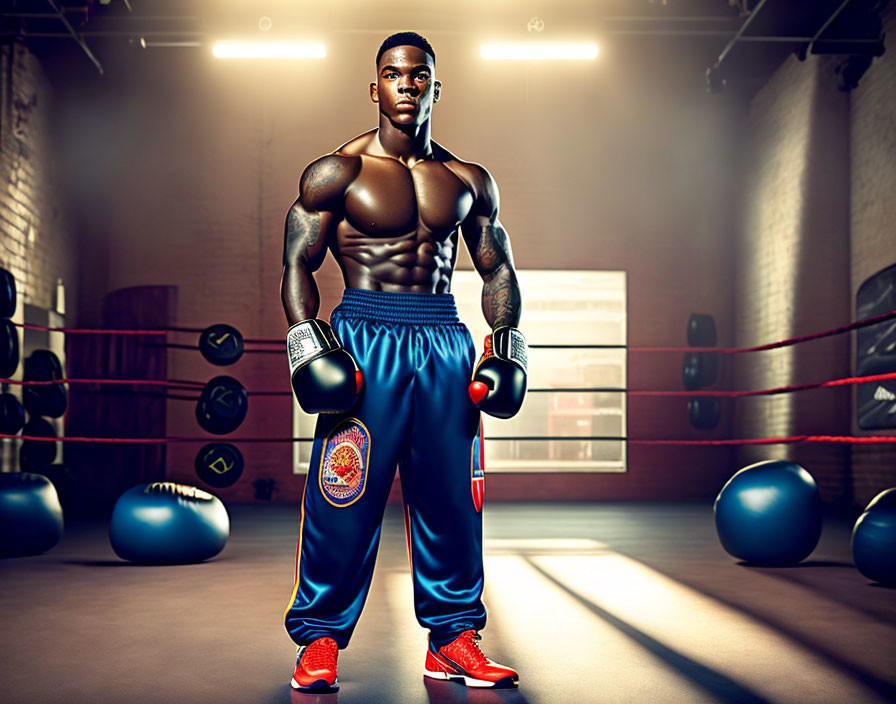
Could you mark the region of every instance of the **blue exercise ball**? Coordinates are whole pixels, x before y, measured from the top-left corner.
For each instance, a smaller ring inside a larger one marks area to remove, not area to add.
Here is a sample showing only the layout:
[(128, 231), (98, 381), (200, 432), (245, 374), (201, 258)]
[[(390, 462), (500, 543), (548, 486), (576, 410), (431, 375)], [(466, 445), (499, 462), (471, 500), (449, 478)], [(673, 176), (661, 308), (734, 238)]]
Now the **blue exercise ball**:
[(133, 562), (163, 564), (195, 563), (215, 556), (223, 549), (229, 536), (229, 517), (223, 504), (218, 498), (198, 488), (169, 482), (158, 482), (138, 485), (124, 492), (117, 500), (112, 513), (109, 532), (112, 548), (120, 558)]
[(0, 474), (0, 556), (5, 557), (32, 555), (42, 553), (56, 545), (63, 535), (64, 524), (62, 509), (56, 489), (47, 477), (38, 474), (24, 472)]
[(806, 558), (816, 547), (821, 534), (822, 516), (819, 490), (811, 474), (796, 463), (780, 460), (769, 460), (745, 467), (732, 476), (719, 493), (714, 505), (715, 525), (723, 548), (731, 555), (749, 563), (760, 565), (793, 565)]
[(883, 584), (896, 586), (896, 488), (890, 488), (880, 493), (870, 502), (856, 522), (852, 533), (851, 546), (855, 565), (862, 574), (873, 581)]

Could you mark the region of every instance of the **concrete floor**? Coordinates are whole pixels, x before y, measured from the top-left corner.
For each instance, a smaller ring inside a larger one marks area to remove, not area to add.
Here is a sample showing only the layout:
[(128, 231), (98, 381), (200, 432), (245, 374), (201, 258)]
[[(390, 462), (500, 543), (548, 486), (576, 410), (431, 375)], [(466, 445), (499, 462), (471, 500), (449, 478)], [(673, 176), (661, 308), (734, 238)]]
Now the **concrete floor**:
[(473, 690), (421, 677), (426, 637), (414, 619), (401, 513), (389, 508), (372, 592), (350, 647), (339, 655), (339, 694), (307, 696), (289, 690), (295, 651), (282, 627), (282, 614), (291, 591), (297, 520), (295, 508), (271, 505), (229, 506), (233, 528), (226, 550), (208, 563), (182, 566), (137, 566), (119, 561), (110, 548), (105, 522), (71, 523), (61, 543), (42, 556), (0, 560), (0, 703), (21, 704), (162, 702), (275, 703), (478, 703), (731, 702), (896, 703), (896, 590), (870, 584), (850, 563), (850, 520), (828, 516), (820, 545), (804, 564), (793, 568), (757, 568), (740, 565), (721, 550), (714, 530), (711, 506), (654, 504), (490, 505), (486, 508), (486, 601), (490, 620), (481, 645), (490, 657), (520, 670), (520, 690)]

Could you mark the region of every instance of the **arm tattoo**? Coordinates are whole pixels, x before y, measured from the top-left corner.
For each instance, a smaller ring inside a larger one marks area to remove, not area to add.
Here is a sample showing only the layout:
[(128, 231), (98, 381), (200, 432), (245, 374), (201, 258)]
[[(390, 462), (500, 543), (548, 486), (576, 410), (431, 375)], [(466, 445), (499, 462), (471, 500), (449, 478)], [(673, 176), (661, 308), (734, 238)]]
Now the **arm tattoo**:
[(318, 268), (326, 252), (321, 239), (321, 213), (310, 213), (299, 207), (292, 207), (288, 213), (285, 226), (283, 272), (281, 287), (281, 295), (289, 323), (316, 316), (319, 308), (319, 292), (311, 272)]
[[(281, 296), (289, 323), (316, 316), (319, 309), (319, 293), (313, 274), (321, 265), (326, 255), (328, 241), (338, 221), (345, 189), (345, 181), (348, 175), (345, 160), (335, 156), (328, 156), (315, 161), (304, 170), (299, 185), (299, 198), (287, 214), (284, 237), (283, 274), (281, 285)], [(356, 170), (360, 167), (359, 158), (354, 165)]]
[(475, 254), (475, 260), (484, 282), (482, 298), (482, 308), (486, 320), (493, 329), (504, 326), (517, 327), (519, 323), (521, 304), (520, 292), (509, 249), (507, 234), (500, 225), (489, 224), (481, 228)]
[(299, 257), (303, 256), (309, 248), (313, 248), (319, 241), (321, 232), (320, 213), (309, 213), (300, 208), (291, 208), (288, 214), (286, 224), (284, 256), (284, 264), (295, 263)]
[(307, 168), (301, 179), (299, 186), (299, 191), (302, 195), (303, 201), (312, 204), (316, 210), (322, 206), (321, 201), (325, 200), (332, 196), (332, 193), (328, 192), (345, 172), (337, 160), (333, 157), (324, 159), (313, 163)]

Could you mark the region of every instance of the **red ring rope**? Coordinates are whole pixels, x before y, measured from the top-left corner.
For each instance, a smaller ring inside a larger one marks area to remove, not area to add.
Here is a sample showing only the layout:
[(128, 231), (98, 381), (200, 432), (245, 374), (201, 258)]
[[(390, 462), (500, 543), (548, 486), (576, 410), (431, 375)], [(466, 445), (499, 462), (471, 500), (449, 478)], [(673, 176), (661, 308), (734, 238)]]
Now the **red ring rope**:
[[(700, 396), (737, 398), (780, 394), (806, 390), (835, 387), (892, 380), (896, 380), (896, 372), (891, 373), (844, 378), (799, 385), (784, 386), (768, 389), (748, 391), (706, 390), (683, 391), (679, 390), (664, 391), (615, 389), (599, 389), (599, 391), (625, 393), (630, 396), (655, 396), (696, 397)], [(0, 379), (0, 383), (23, 386), (40, 385), (50, 385), (59, 383), (111, 385), (140, 385), (163, 386), (183, 390), (198, 390), (204, 386), (203, 382), (183, 380), (171, 381), (164, 380), (124, 379), (64, 379), (49, 381), (26, 381), (6, 379)], [(293, 392), (287, 391), (263, 390), (265, 391), (246, 391), (249, 396), (291, 396)], [(567, 389), (543, 389), (553, 392), (563, 392)], [(582, 393), (593, 391), (588, 389), (575, 389)]]
[(855, 377), (850, 377), (820, 382), (798, 385), (783, 386), (768, 389), (749, 391), (729, 391), (715, 390), (691, 391), (628, 391), (628, 395), (639, 396), (657, 395), (662, 396), (716, 396), (738, 398), (779, 394), (812, 389), (827, 388), (866, 383), (870, 383), (896, 379), (896, 372), (883, 374)]
[[(630, 347), (615, 345), (597, 345), (567, 346), (578, 348), (617, 348), (626, 349), (631, 352), (718, 352), (724, 354), (734, 354), (770, 350), (840, 334), (880, 323), (896, 317), (896, 310), (818, 333), (795, 337), (776, 342), (751, 347), (731, 348), (703, 347)], [(164, 335), (170, 332), (178, 332), (201, 333), (205, 329), (188, 327), (174, 327), (163, 330), (115, 330), (48, 327), (28, 324), (13, 323), (21, 327), (34, 330), (62, 332), (69, 334), (112, 334), (135, 335)], [(267, 339), (246, 339), (250, 343), (285, 345), (285, 340)], [(552, 345), (529, 345), (533, 348), (568, 347)]]
[(91, 329), (50, 327), (21, 323), (12, 323), (25, 329), (54, 332), (61, 332), (69, 334), (109, 334), (132, 335), (165, 335), (169, 331), (160, 329), (150, 330), (114, 329)]
[[(621, 437), (606, 437), (592, 438), (587, 436), (579, 437), (574, 436), (521, 438), (517, 437), (486, 437), (486, 440), (519, 440), (624, 441), (629, 444), (648, 445), (665, 445), (714, 446), (779, 444), (814, 443), (838, 443), (857, 444), (896, 443), (896, 436), (860, 436), (799, 435), (789, 437), (744, 439), (704, 440), (644, 440)], [(122, 438), (58, 437), (50, 438), (38, 436), (29, 436), (0, 434), (0, 439), (18, 439), (43, 442), (64, 442), (140, 444), (191, 443), (196, 442), (209, 443), (216, 439), (211, 437), (181, 437), (175, 436), (163, 438)], [(257, 443), (311, 442), (314, 438), (255, 438), (221, 438), (220, 442)]]
[(181, 389), (198, 390), (204, 387), (205, 383), (196, 381), (183, 380), (183, 381), (148, 379), (116, 379), (104, 378), (100, 379), (68, 378), (46, 381), (26, 381), (10, 379), (0, 379), (0, 383), (7, 383), (11, 385), (30, 386), (52, 385), (63, 383), (79, 385), (84, 384), (113, 385), (138, 385), (161, 386)]
[[(596, 440), (625, 441), (629, 444), (654, 445), (720, 446), (745, 445), (811, 443), (838, 443), (857, 444), (896, 443), (896, 436), (862, 436), (800, 435), (775, 438), (713, 440), (642, 440), (623, 438), (592, 438)], [(754, 391), (644, 391), (618, 390), (634, 396), (721, 396), (734, 398), (778, 394), (810, 389), (833, 387), (896, 379), (896, 373), (851, 377), (809, 384), (786, 386)], [(688, 347), (628, 347), (628, 351), (645, 352), (695, 352), (704, 351), (728, 354), (770, 350), (839, 334), (896, 318), (896, 310), (884, 314), (822, 332), (757, 346), (742, 348)], [(0, 434), (0, 438), (47, 442), (84, 442), (130, 444), (157, 444), (183, 442), (209, 442), (213, 438), (206, 437), (130, 438), (46, 437)], [(98, 379), (65, 379), (43, 382), (27, 382), (6, 379), (1, 381), (18, 385), (67, 383), (74, 384), (146, 385), (193, 389), (202, 386), (202, 382), (189, 381)], [(168, 331), (187, 332), (203, 332), (197, 328), (172, 328), (168, 330), (117, 330), (58, 328), (15, 323), (26, 329), (74, 333), (145, 335), (165, 335)], [(310, 441), (303, 438), (229, 438), (231, 442), (268, 443)], [(490, 438), (494, 440), (513, 439), (589, 441), (589, 437), (566, 436), (559, 438)], [(290, 395), (287, 391), (256, 391), (252, 395)], [(279, 340), (250, 340), (262, 344), (285, 344)]]
[(771, 350), (804, 342), (836, 335), (877, 324), (891, 319), (896, 318), (896, 309), (889, 312), (822, 332), (795, 337), (776, 342), (751, 347), (731, 348), (701, 347), (629, 347), (628, 350), (637, 352), (656, 351), (669, 352), (673, 351), (684, 352), (714, 351), (724, 354), (732, 354)]

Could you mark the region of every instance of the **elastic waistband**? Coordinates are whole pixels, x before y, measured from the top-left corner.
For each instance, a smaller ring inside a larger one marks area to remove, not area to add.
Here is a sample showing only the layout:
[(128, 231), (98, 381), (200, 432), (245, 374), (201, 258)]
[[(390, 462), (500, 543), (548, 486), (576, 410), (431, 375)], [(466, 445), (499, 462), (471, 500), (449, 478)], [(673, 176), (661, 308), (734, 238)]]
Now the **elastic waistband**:
[(344, 292), (342, 300), (334, 311), (343, 316), (393, 324), (426, 325), (453, 323), (459, 322), (454, 298), (452, 294), (388, 292), (348, 288)]

